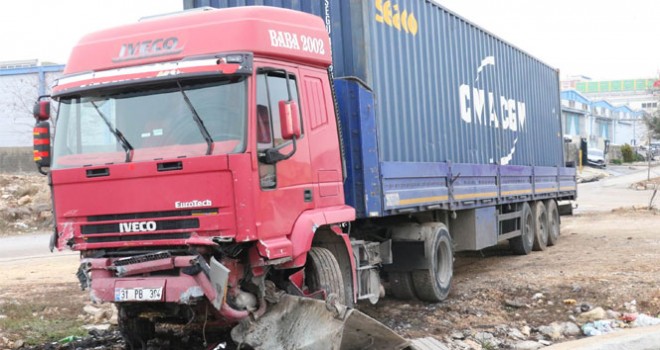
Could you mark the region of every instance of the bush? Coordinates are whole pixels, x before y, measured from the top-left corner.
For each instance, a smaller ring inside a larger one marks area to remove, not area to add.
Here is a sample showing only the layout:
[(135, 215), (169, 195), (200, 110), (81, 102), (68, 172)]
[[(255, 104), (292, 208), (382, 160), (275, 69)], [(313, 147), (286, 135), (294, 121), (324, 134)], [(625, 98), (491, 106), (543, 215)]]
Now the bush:
[(623, 162), (630, 163), (634, 161), (635, 161), (635, 154), (633, 148), (628, 144), (624, 144), (621, 148), (622, 158), (623, 156)]
[(612, 158), (611, 163), (616, 165), (620, 165), (622, 164), (622, 160), (618, 159), (613, 159)]
[(647, 160), (645, 156), (641, 154), (637, 153), (636, 152), (636, 157), (635, 161), (642, 162), (640, 161), (645, 161)]

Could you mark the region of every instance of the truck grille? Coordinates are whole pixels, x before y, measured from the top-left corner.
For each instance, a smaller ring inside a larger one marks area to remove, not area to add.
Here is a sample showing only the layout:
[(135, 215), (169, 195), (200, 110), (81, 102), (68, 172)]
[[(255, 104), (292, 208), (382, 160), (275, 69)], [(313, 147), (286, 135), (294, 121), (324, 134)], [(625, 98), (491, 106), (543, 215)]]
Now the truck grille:
[[(164, 231), (199, 228), (199, 220), (196, 218), (192, 219), (166, 220), (156, 221), (155, 222), (156, 229), (152, 231)], [(83, 235), (87, 235), (111, 233), (118, 233), (122, 231), (120, 228), (120, 223), (108, 223), (106, 224), (94, 224), (81, 226), (81, 232)], [(130, 232), (122, 232), (126, 234)]]
[(149, 241), (180, 240), (190, 238), (194, 230), (200, 228), (200, 216), (214, 215), (218, 214), (218, 208), (205, 208), (201, 209), (187, 209), (167, 211), (131, 213), (87, 216), (87, 222), (80, 225), (80, 232), (85, 243), (111, 243)]
[(168, 251), (160, 251), (162, 252), (149, 253), (141, 255), (123, 258), (115, 260), (113, 263), (114, 266), (124, 266), (132, 264), (144, 263), (145, 262), (158, 260), (172, 257), (172, 254)]
[(189, 233), (169, 233), (165, 234), (151, 234), (129, 235), (114, 236), (98, 237), (90, 236), (92, 237), (85, 237), (85, 241), (88, 243), (100, 243), (119, 242), (136, 241), (147, 240), (151, 241), (156, 240), (167, 240), (182, 239), (186, 239), (190, 238), (191, 234)]

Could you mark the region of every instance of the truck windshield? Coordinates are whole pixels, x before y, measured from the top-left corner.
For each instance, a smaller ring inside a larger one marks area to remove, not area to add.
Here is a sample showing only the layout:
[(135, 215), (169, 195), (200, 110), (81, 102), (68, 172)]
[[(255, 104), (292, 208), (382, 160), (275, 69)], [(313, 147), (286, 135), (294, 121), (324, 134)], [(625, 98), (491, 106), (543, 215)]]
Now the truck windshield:
[[(156, 85), (143, 85), (64, 97), (60, 99), (53, 152), (54, 156), (53, 169), (148, 160), (207, 155), (209, 142), (213, 143), (212, 154), (235, 153), (243, 151), (245, 147), (247, 112), (247, 91), (246, 78), (237, 76), (218, 79), (188, 80), (173, 81)], [(129, 148), (132, 153), (128, 157)]]

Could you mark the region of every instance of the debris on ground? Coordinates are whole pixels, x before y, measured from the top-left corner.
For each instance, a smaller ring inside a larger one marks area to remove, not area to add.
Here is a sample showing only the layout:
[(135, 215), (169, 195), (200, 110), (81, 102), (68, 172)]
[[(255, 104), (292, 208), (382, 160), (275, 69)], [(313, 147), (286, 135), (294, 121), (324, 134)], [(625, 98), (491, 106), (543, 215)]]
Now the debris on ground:
[(617, 328), (613, 320), (597, 320), (599, 321), (589, 322), (582, 325), (582, 332), (587, 336), (593, 336), (607, 334), (613, 332)]
[(38, 174), (0, 174), (0, 235), (18, 234), (51, 229), (53, 221), (51, 206), (50, 191), (45, 177)]
[(656, 177), (650, 179), (637, 182), (634, 183), (630, 185), (630, 188), (637, 190), (647, 190), (660, 189), (660, 177)]
[(93, 349), (119, 350), (125, 348), (124, 342), (119, 332), (115, 330), (97, 331), (99, 330), (90, 330), (88, 335), (84, 337), (69, 336), (58, 341), (34, 346), (23, 347), (22, 349), (31, 350), (46, 350)]
[(609, 173), (605, 170), (584, 166), (581, 171), (577, 171), (576, 175), (577, 177), (577, 183), (585, 183), (598, 181), (605, 178), (609, 176)]

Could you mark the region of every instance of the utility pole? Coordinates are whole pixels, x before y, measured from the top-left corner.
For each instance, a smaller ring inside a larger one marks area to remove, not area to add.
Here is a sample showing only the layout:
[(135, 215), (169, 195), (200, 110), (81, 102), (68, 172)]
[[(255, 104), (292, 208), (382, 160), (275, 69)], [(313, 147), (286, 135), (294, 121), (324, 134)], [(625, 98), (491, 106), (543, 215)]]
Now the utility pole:
[(647, 177), (647, 181), (650, 181), (651, 159), (652, 161), (653, 157), (653, 153), (651, 149), (651, 145), (652, 133), (651, 128), (649, 128), (648, 137), (648, 143), (647, 156), (648, 162)]

